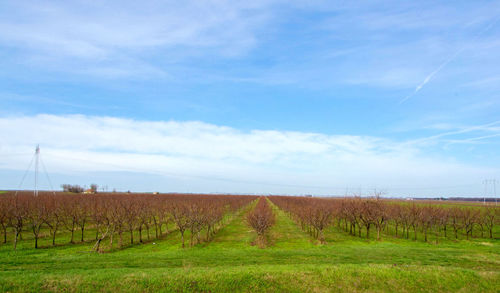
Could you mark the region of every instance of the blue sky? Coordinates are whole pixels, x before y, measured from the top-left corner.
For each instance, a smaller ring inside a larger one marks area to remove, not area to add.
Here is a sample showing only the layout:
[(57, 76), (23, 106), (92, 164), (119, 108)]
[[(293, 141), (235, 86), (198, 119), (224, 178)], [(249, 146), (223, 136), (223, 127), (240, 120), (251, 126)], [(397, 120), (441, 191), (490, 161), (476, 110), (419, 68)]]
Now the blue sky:
[(367, 194), (376, 188), (396, 196), (481, 196), (484, 192), (483, 179), (500, 178), (500, 2), (494, 1), (254, 1), (150, 1), (146, 3), (134, 1), (46, 1), (2, 1), (0, 8), (0, 188), (17, 188), (35, 145), (39, 142), (53, 184), (94, 182), (123, 190), (314, 194)]

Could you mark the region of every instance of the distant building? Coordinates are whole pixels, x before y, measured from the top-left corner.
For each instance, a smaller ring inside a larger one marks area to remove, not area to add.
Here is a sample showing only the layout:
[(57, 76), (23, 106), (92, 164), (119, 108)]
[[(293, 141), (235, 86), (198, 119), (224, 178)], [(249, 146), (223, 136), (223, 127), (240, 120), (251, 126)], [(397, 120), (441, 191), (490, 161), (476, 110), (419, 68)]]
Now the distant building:
[(96, 193), (95, 190), (91, 189), (88, 189), (83, 192), (85, 194), (95, 194)]

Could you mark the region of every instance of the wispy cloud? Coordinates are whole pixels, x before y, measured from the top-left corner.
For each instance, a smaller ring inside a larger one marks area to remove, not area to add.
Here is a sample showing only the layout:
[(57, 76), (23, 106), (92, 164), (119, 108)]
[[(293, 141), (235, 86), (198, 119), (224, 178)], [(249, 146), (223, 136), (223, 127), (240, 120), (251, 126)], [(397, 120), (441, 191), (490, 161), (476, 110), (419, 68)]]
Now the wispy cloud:
[(452, 144), (461, 144), (476, 143), (483, 140), (491, 138), (500, 137), (500, 133), (496, 133), (496, 134), (487, 135), (476, 137), (469, 138), (465, 139), (457, 140), (451, 140), (445, 145), (448, 146)]
[[(413, 92), (401, 100), (400, 100), (399, 104), (402, 104), (415, 95), (428, 83), (430, 82), (433, 77), (437, 74), (446, 66), (451, 62), (457, 58), (467, 47), (463, 46), (442, 63), (433, 71), (417, 86)], [(487, 25), (474, 36), (471, 41), (473, 44), (477, 39), (477, 38), (488, 31), (496, 25), (500, 17), (496, 17), (492, 22)]]
[[(444, 137), (446, 137), (463, 134), (474, 132), (500, 132), (500, 127), (494, 127), (500, 124), (500, 120), (489, 123), (480, 125), (461, 127), (458, 130), (448, 131), (433, 135), (408, 141), (403, 144), (406, 145), (415, 145), (422, 144), (430, 142), (435, 142)], [(467, 138), (459, 140), (454, 140), (454, 142), (464, 141), (464, 142), (482, 139), (497, 137), (499, 135), (495, 133), (494, 135), (488, 135), (472, 138)]]
[(144, 70), (162, 72), (157, 62), (151, 62), (151, 57), (160, 60), (163, 66), (189, 57), (204, 56), (232, 56), (242, 54), (252, 48), (256, 41), (254, 30), (266, 22), (266, 9), (273, 2), (217, 1), (202, 2), (196, 1), (186, 1), (181, 4), (175, 2), (155, 1), (140, 4), (133, 1), (117, 1), (104, 4), (85, 2), (47, 2), (41, 5), (35, 1), (15, 2), (3, 2), (0, 14), (0, 43), (5, 47), (14, 49), (25, 62), (48, 64), (53, 70), (71, 71), (77, 73), (118, 77), (144, 74)]
[(500, 83), (500, 75), (493, 75), (495, 76), (490, 76), (482, 78), (463, 84), (462, 86), (466, 87), (485, 88), (489, 88), (494, 89), (499, 87)]
[(65, 101), (61, 99), (57, 99), (40, 96), (22, 95), (13, 93), (5, 92), (0, 92), (0, 101), (4, 102), (6, 101), (10, 101), (23, 102), (33, 104), (46, 104), (53, 105), (66, 106), (67, 108), (86, 109), (94, 110), (106, 108), (111, 108), (115, 109), (119, 107), (117, 106), (106, 107), (100, 106), (100, 107), (88, 105), (88, 104), (73, 102), (75, 101)]
[[(498, 6), (494, 1), (480, 5), (468, 3), (461, 7), (431, 2), (405, 3), (390, 0), (365, 3), (306, 1), (288, 2), (280, 0), (258, 1), (185, 1), (181, 4), (171, 1), (151, 1), (139, 4), (133, 1), (112, 1), (104, 3), (78, 2), (48, 2), (41, 5), (35, 1), (8, 1), (3, 3), (0, 12), (0, 48), (4, 48), (6, 64), (12, 69), (23, 67), (42, 71), (111, 79), (126, 79), (135, 78), (203, 82), (207, 80), (275, 85), (291, 84), (324, 88), (333, 85), (353, 86), (365, 85), (400, 90), (418, 84), (413, 95), (433, 79), (446, 64), (442, 61), (444, 56), (470, 41), (470, 34), (488, 25)], [(457, 30), (468, 32), (463, 37), (455, 38)], [(300, 30), (289, 23), (293, 20), (300, 22)], [(428, 73), (437, 64), (441, 64), (438, 69)]]

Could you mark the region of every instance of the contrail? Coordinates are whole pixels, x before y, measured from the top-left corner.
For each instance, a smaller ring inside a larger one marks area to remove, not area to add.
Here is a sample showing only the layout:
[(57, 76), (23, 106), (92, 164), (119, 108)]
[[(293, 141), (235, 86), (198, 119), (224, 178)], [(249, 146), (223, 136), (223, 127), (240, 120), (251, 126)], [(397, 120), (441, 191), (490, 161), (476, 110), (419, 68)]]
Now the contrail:
[(487, 128), (493, 126), (500, 124), (500, 120), (498, 120), (493, 122), (481, 125), (473, 126), (465, 128), (459, 130), (446, 132), (418, 139), (417, 139), (403, 143), (402, 145), (413, 145), (418, 143), (422, 143), (422, 142), (434, 140), (442, 137), (447, 136), (466, 133), (478, 130), (480, 131), (489, 129)]
[(464, 51), (465, 47), (463, 47), (454, 54), (444, 62), (435, 70), (428, 75), (421, 84), (419, 84), (411, 94), (407, 96), (398, 103), (401, 104), (413, 96), (425, 86), (433, 77), (436, 74), (440, 71), (449, 63), (453, 60), (463, 51)]
[[(439, 72), (448, 64), (456, 58), (459, 54), (465, 50), (465, 46), (463, 46), (449, 58), (443, 62), (440, 66), (428, 75), (423, 81), (423, 82), (418, 85), (413, 92), (404, 98), (399, 102), (400, 105), (412, 97), (417, 93)], [(474, 36), (473, 41), (475, 41), (479, 36), (483, 34), (489, 30), (497, 23), (500, 18), (500, 17), (497, 17), (497, 18), (482, 30)]]
[(496, 134), (487, 135), (483, 136), (470, 138), (461, 140), (452, 140), (448, 145), (452, 144), (463, 143), (471, 142), (475, 141), (482, 140), (490, 138), (499, 137), (500, 135), (500, 133), (496, 133)]

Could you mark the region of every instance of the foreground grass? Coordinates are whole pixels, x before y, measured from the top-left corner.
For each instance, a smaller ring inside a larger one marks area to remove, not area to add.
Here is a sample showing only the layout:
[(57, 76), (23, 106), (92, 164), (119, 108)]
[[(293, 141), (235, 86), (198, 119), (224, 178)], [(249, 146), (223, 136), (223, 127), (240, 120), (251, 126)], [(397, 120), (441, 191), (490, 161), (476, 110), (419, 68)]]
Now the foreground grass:
[(338, 292), (366, 290), (384, 292), (430, 292), (434, 291), (463, 292), (495, 291), (498, 287), (497, 276), (486, 273), (476, 273), (472, 271), (454, 268), (444, 268), (437, 266), (422, 267), (418, 266), (366, 265), (362, 266), (350, 264), (324, 265), (305, 265), (297, 266), (264, 264), (227, 267), (213, 267), (205, 268), (195, 267), (167, 268), (128, 268), (89, 270), (82, 274), (79, 270), (51, 273), (37, 273), (29, 274), (29, 278), (18, 280), (16, 276), (6, 271), (1, 290), (6, 291), (78, 291), (84, 292), (95, 291), (147, 291), (151, 292), (164, 291), (213, 291), (217, 292), (228, 291), (265, 292), (277, 291), (300, 292), (311, 291), (324, 292), (329, 291)]
[(362, 291), (381, 292), (497, 292), (500, 287), (500, 246), (497, 240), (447, 242), (438, 245), (401, 239), (378, 242), (357, 238), (332, 229), (328, 233), (327, 245), (320, 245), (305, 233), (283, 212), (273, 206), (278, 221), (268, 234), (268, 248), (262, 249), (251, 245), (256, 235), (245, 223), (245, 213), (253, 207), (248, 208), (232, 218), (210, 243), (202, 243), (191, 248), (181, 249), (178, 232), (173, 232), (160, 240), (132, 246), (124, 249), (102, 254), (88, 253), (93, 242), (34, 250), (28, 240), (22, 243), (18, 251), (13, 251), (10, 244), (0, 246), (0, 290), (9, 292), (32, 291), (106, 291), (177, 292), (182, 291), (243, 292), (328, 292)]

